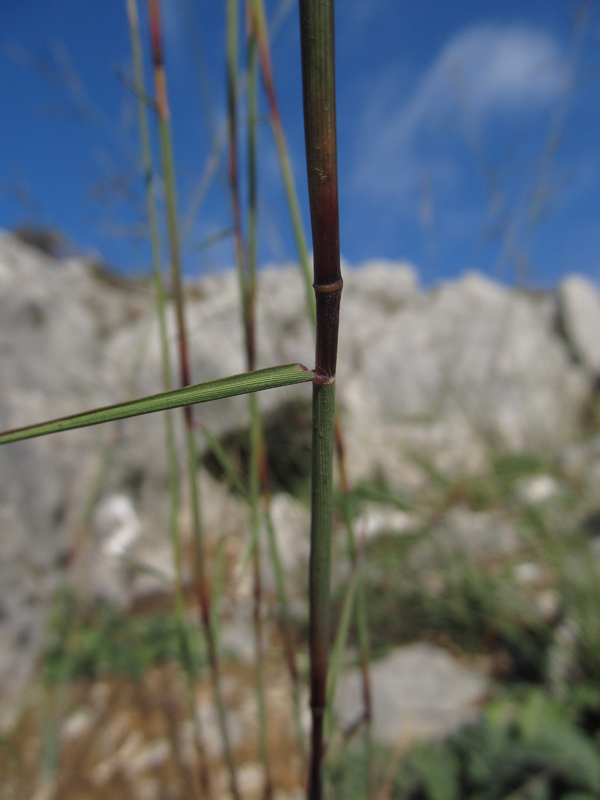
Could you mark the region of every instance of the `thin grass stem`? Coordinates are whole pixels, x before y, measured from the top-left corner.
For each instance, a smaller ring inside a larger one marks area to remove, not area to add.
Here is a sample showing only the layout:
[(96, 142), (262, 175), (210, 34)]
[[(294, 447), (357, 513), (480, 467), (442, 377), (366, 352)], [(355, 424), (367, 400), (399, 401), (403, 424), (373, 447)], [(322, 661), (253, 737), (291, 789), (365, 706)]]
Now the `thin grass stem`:
[(207, 157), (201, 174), (198, 181), (195, 189), (189, 201), (187, 210), (181, 226), (182, 239), (185, 241), (189, 238), (195, 222), (203, 203), (214, 179), (220, 168), (225, 139), (224, 131), (213, 143), (211, 151)]
[[(159, 0), (148, 0), (152, 46), (152, 54), (162, 167), (164, 184), (171, 274), (171, 289), (175, 302), (178, 325), (181, 386), (191, 385), (189, 354), (185, 316), (177, 207), (175, 174), (165, 69), (162, 41), (162, 32)], [(186, 417), (191, 414), (187, 411)]]
[[(364, 710), (364, 734), (367, 765), (367, 797), (373, 797), (375, 779), (374, 768), (374, 758), (372, 736), (372, 704), (370, 662), (370, 648), (368, 626), (367, 608), (363, 570), (363, 560), (360, 556), (364, 544), (362, 540), (357, 547), (352, 514), (350, 489), (346, 478), (343, 448), (338, 447), (338, 462), (340, 470), (342, 489), (342, 502), (347, 538), (348, 553), (351, 561), (357, 561), (356, 576), (356, 617), (359, 651), (359, 663), (360, 667)], [(329, 698), (333, 703), (335, 689)]]
[(324, 751), (324, 715), (327, 703), (326, 693), (330, 628), (330, 595), (332, 504), (333, 487), (332, 474), (333, 444), (333, 421), (335, 405), (335, 384), (313, 384), (313, 440), (311, 510), (311, 546), (309, 568), (309, 628), (311, 705), (312, 725), (311, 758), (309, 780), (309, 800), (322, 800), (322, 759)]
[(255, 642), (256, 678), (259, 731), (259, 748), (261, 761), (265, 770), (264, 793), (265, 800), (270, 800), (273, 795), (273, 788), (268, 741), (267, 714), (264, 666), (265, 654), (262, 612), (263, 603), (262, 592), (260, 532), (261, 515), (260, 508), (260, 478), (259, 474), (260, 464), (262, 433), (256, 395), (250, 397), (252, 423), (251, 428), (251, 459), (250, 482), (251, 534), (253, 545), (252, 561), (253, 565), (254, 602), (253, 609), (253, 619)]
[[(242, 315), (242, 321), (247, 349), (249, 339), (248, 335), (247, 304), (246, 296), (247, 292), (245, 270), (245, 258), (243, 238), (238, 168), (237, 124), (238, 83), (238, 29), (239, 23), (238, 0), (227, 0), (227, 40), (226, 44), (227, 74), (228, 128), (228, 173), (232, 207), (236, 262), (240, 296), (240, 304)], [(248, 355), (247, 351), (247, 361), (253, 360)]]
[(352, 616), (356, 600), (360, 575), (360, 568), (364, 543), (362, 539), (360, 545), (356, 551), (352, 570), (344, 598), (341, 615), (332, 649), (328, 674), (327, 695), (329, 700), (325, 715), (324, 726), (326, 740), (331, 734), (331, 723), (333, 712), (333, 704), (338, 680), (344, 665), (344, 654), (346, 649)]
[[(54, 785), (60, 760), (60, 727), (67, 700), (66, 684), (68, 676), (66, 669), (67, 655), (64, 656), (64, 678), (59, 681), (58, 695), (51, 713), (48, 713), (49, 694), (46, 687), (42, 684), (42, 692), (45, 700), (39, 707), (44, 718), (41, 725), (42, 733), (41, 737), (42, 745), (41, 759), (42, 763), (42, 774), (41, 781), (47, 785)], [(103, 445), (99, 462), (73, 533), (65, 561), (65, 566), (73, 565), (83, 545), (95, 507), (98, 501), (120, 439), (120, 428), (115, 428)], [(145, 327), (134, 355), (127, 395), (133, 395), (147, 347), (149, 329)], [(68, 649), (79, 614), (75, 613), (68, 615), (65, 621), (65, 649)]]
[(284, 574), (276, 538), (270, 507), (266, 506), (264, 517), (271, 558), (274, 569), (277, 593), (281, 609), (283, 628), (284, 645), (288, 667), (290, 675), (295, 730), (302, 771), (306, 765), (306, 750), (302, 725), (302, 715), (300, 685), (294, 640), (292, 632), (291, 616), (288, 597), (285, 585)]
[[(290, 611), (283, 570), (272, 517), (270, 507), (270, 499), (267, 492), (263, 491), (263, 517), (268, 539), (269, 553), (273, 566), (276, 583), (276, 589), (281, 611), (284, 646), (288, 668), (290, 674), (294, 724), (301, 765), (303, 775), (306, 762), (306, 751), (303, 733), (300, 685)], [(250, 504), (248, 491), (236, 469), (222, 447), (219, 441), (207, 428), (203, 429), (209, 447), (232, 487), (239, 493), (244, 500)], [(252, 557), (250, 552), (248, 560)]]
[[(277, 101), (271, 63), (268, 29), (264, 7), (264, 0), (251, 0), (256, 21), (262, 75), (269, 106), (269, 117), (276, 145), (292, 222), (301, 268), (306, 290), (308, 316), (314, 328), (316, 324), (316, 308), (311, 276), (307, 243), (293, 174)], [(368, 635), (366, 628), (366, 615), (364, 607), (364, 591), (359, 587), (359, 601), (356, 607), (357, 611), (363, 680), (363, 694), (366, 702), (365, 715), (368, 729), (366, 736), (370, 739), (370, 722), (371, 718), (369, 670)], [(336, 412), (334, 435), (343, 492), (349, 491), (343, 454), (343, 440), (340, 423)], [(351, 548), (349, 554), (351, 561), (355, 558)]]
[(214, 563), (214, 573), (211, 606), (211, 625), (216, 648), (218, 652), (220, 648), (220, 623), (219, 608), (224, 589), (225, 577), (225, 538), (223, 535), (219, 542), (217, 553)]
[(274, 137), (284, 183), (301, 270), (305, 286), (307, 309), (313, 328), (316, 326), (316, 307), (313, 289), (309, 254), (296, 186), (276, 95), (271, 60), (268, 30), (263, 0), (251, 0), (258, 45), (261, 71), (269, 108), (269, 118)]
[[(372, 705), (370, 663), (370, 649), (366, 601), (361, 559), (356, 576), (356, 618), (359, 648), (359, 654), (364, 710), (364, 732), (367, 767), (367, 797), (372, 797), (374, 790), (374, 760), (372, 740)], [(339, 417), (336, 413), (334, 432), (334, 441), (342, 493), (342, 508), (347, 536), (347, 546), (350, 563), (354, 563), (356, 559), (357, 549), (351, 504), (352, 495), (347, 474), (344, 442)], [(331, 703), (334, 699), (335, 688), (329, 695)]]
[(324, 745), (324, 715), (327, 702), (327, 679), (330, 624), (330, 579), (333, 502), (333, 464), (335, 409), (335, 382), (340, 299), (343, 284), (340, 267), (335, 90), (334, 25), (333, 0), (300, 0), (300, 22), (306, 153), (314, 258), (314, 282), (317, 322), (315, 370), (316, 376), (313, 386), (311, 523), (311, 544), (309, 590), (310, 615), (309, 624), (312, 742), (309, 787), (309, 800), (321, 800), (323, 794), (322, 765)]
[[(287, 600), (276, 538), (274, 534), (270, 512), (270, 497), (268, 489), (267, 464), (264, 436), (259, 414), (257, 398), (250, 398), (252, 425), (251, 481), (255, 484), (251, 492), (254, 575), (255, 579), (255, 617), (257, 629), (257, 670), (259, 674), (258, 690), (260, 695), (262, 666), (259, 650), (262, 646), (258, 629), (260, 617), (261, 592), (260, 585), (260, 540), (258, 534), (261, 523), (258, 502), (260, 493), (260, 502), (270, 521), (271, 531), (269, 550), (275, 573), (278, 574), (277, 587), (280, 604), (287, 609), (283, 619), (286, 648), (286, 659), (290, 673), (292, 699), (302, 772), (305, 768), (305, 751), (301, 722), (299, 678), (297, 669)], [(246, 313), (248, 365), (250, 369), (256, 356), (255, 306), (256, 302), (257, 243), (257, 147), (256, 134), (258, 121), (257, 104), (258, 62), (260, 46), (256, 8), (252, 0), (247, 0), (248, 44), (248, 134), (249, 198), (248, 221), (248, 260), (246, 284)], [(266, 732), (266, 716), (263, 711), (264, 699), (259, 698), (261, 748), (266, 773), (265, 796), (272, 794)], [(301, 229), (301, 220), (298, 212), (297, 221)], [(288, 176), (293, 179), (289, 169)]]
[[(191, 385), (191, 370), (186, 328), (174, 166), (163, 50), (159, 0), (148, 0), (149, 4), (153, 62), (164, 182), (171, 266), (172, 288), (178, 321), (181, 386)], [(240, 798), (238, 786), (236, 768), (229, 736), (225, 709), (221, 688), (219, 657), (215, 644), (211, 620), (210, 597), (206, 573), (202, 523), (200, 513), (200, 501), (197, 474), (198, 457), (191, 408), (187, 407), (184, 412), (186, 431), (190, 493), (192, 509), (193, 535), (197, 598), (206, 641), (223, 749), (229, 775), (231, 794), (235, 800)]]
[[(161, 266), (161, 254), (155, 184), (150, 139), (150, 131), (146, 104), (143, 99), (145, 94), (141, 40), (136, 0), (127, 0), (127, 4), (133, 57), (134, 81), (141, 94), (138, 99), (139, 126), (143, 168), (146, 186), (147, 208), (150, 233), (152, 259), (161, 350), (162, 379), (164, 391), (171, 391), (171, 371), (166, 316), (166, 301)], [(181, 661), (186, 677), (186, 685), (194, 733), (194, 740), (199, 768), (199, 778), (203, 795), (210, 799), (212, 795), (206, 750), (203, 735), (195, 705), (195, 673), (191, 655), (191, 648), (185, 613), (185, 605), (181, 572), (181, 541), (178, 516), (179, 506), (179, 468), (175, 442), (173, 412), (168, 410), (165, 416), (166, 447), (168, 467), (169, 513), (169, 526), (175, 573), (175, 605), (180, 644)]]
[(234, 229), (230, 228), (218, 232), (197, 243), (191, 248), (192, 252), (199, 252), (207, 249), (229, 237), (234, 233)]
[[(261, 481), (260, 476), (263, 445), (262, 430), (256, 394), (249, 397), (251, 424), (249, 494), (251, 514), (251, 537), (253, 544), (253, 622), (255, 642), (256, 682), (260, 757), (265, 773), (263, 797), (267, 800), (271, 800), (273, 793), (268, 738), (264, 662), (265, 656), (262, 611), (263, 602), (262, 593), (260, 526)], [(255, 323), (257, 252), (257, 68), (257, 44), (250, 6), (247, 4), (248, 110), (248, 252), (245, 285), (245, 304), (247, 368), (252, 371), (256, 365), (256, 327)]]

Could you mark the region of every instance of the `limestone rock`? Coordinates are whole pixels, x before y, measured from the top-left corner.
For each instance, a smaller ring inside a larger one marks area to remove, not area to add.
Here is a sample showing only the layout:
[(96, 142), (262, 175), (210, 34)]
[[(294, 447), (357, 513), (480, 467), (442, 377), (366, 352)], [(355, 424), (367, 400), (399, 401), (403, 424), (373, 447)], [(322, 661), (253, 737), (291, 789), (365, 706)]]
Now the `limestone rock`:
[[(127, 308), (132, 301), (114, 288), (95, 280), (88, 266), (77, 260), (57, 261), (0, 232), (0, 428), (4, 429), (64, 415), (112, 401), (113, 397), (105, 385), (102, 366), (104, 321), (99, 307), (112, 306), (120, 321), (132, 319), (140, 305), (134, 302), (129, 315)], [(92, 454), (102, 440), (95, 428), (8, 445), (0, 449), (0, 601), (5, 612), (0, 615), (0, 726), (9, 725), (23, 689), (29, 679), (41, 646), (49, 598), (60, 580), (60, 567), (69, 547), (69, 535), (80, 513), (91, 479)]]
[[(483, 674), (461, 666), (443, 649), (424, 643), (418, 643), (406, 647), (398, 648), (385, 658), (371, 664), (371, 678), (373, 709), (373, 734), (378, 741), (389, 746), (406, 746), (413, 740), (443, 738), (478, 717), (478, 708), (484, 701), (489, 681)], [(343, 728), (351, 726), (362, 714), (362, 691), (360, 670), (354, 669), (342, 675), (336, 695), (335, 709)]]
[(598, 376), (600, 372), (600, 293), (595, 285), (582, 276), (570, 275), (561, 282), (558, 293), (561, 326), (576, 357), (593, 376)]
[(548, 501), (560, 496), (562, 488), (559, 482), (550, 475), (539, 474), (524, 477), (517, 482), (516, 491), (517, 497), (524, 503), (534, 506), (538, 506), (542, 505)]
[[(560, 291), (567, 342), (555, 329), (556, 303), (552, 295), (535, 296), (512, 290), (474, 274), (426, 291), (418, 286), (415, 270), (405, 263), (377, 261), (346, 270), (342, 305), (338, 392), (352, 482), (381, 473), (389, 484), (414, 492), (428, 485), (430, 468), (451, 478), (484, 470), (491, 444), (508, 450), (545, 449), (565, 445), (577, 431), (581, 412), (592, 391), (593, 340), (565, 316), (575, 279)], [(115, 533), (115, 565), (124, 556), (147, 564), (145, 578), (115, 568), (115, 588), (127, 603), (139, 593), (158, 591), (148, 576), (153, 569), (173, 573), (168, 554), (167, 468), (164, 449), (165, 429), (160, 416), (149, 416), (0, 447), (0, 706), (9, 695), (16, 703), (40, 651), (49, 598), (62, 578), (76, 529), (95, 542), (83, 513), (90, 502), (125, 496), (136, 521), (136, 538), (124, 546)], [(53, 259), (0, 232), (0, 428), (4, 429), (162, 391), (160, 347), (152, 297), (145, 287), (101, 275), (82, 259)], [(237, 280), (231, 271), (207, 278), (187, 288), (193, 380), (202, 382), (244, 370)], [(259, 365), (313, 361), (314, 339), (306, 316), (304, 287), (297, 267), (261, 271), (257, 308)], [(202, 477), (208, 540), (244, 530), (248, 510), (219, 483)], [(241, 397), (195, 407), (194, 417), (218, 436), (248, 423), (248, 401)], [(305, 577), (306, 537), (290, 533), (299, 529), (290, 515), (283, 528), (281, 548), (289, 570)], [(310, 386), (305, 385), (260, 394), (260, 408), (267, 414), (292, 397), (310, 401)], [(184, 541), (191, 531), (187, 485), (182, 481), (181, 529)], [(97, 498), (90, 496), (106, 455), (111, 463)], [(181, 414), (173, 415), (183, 464), (185, 453)], [(176, 364), (176, 326), (169, 306), (169, 336)], [(300, 584), (292, 603), (302, 603)], [(590, 309), (595, 293), (585, 292)], [(573, 349), (584, 367), (572, 362)], [(205, 447), (198, 429), (199, 448)]]
[(547, 307), (533, 298), (510, 290), (480, 275), (470, 274), (417, 299), (391, 318), (376, 343), (365, 349), (363, 378), (373, 390), (377, 406), (376, 418), (392, 423), (409, 419), (417, 421), (440, 419), (456, 411), (466, 416), (474, 428), (504, 448), (515, 450), (533, 449), (565, 441), (576, 429), (583, 402), (589, 391), (589, 384), (580, 370), (570, 363), (566, 346), (550, 331)]
[(418, 531), (423, 522), (416, 514), (407, 512), (382, 503), (367, 502), (363, 512), (354, 522), (354, 528), (358, 537), (363, 537), (367, 540), (374, 538), (382, 534), (403, 535), (410, 535)]
[[(435, 541), (432, 547), (448, 554), (460, 554), (472, 561), (484, 564), (499, 558), (506, 558), (515, 554), (519, 547), (519, 535), (513, 521), (501, 512), (474, 511), (462, 506), (456, 506), (447, 513), (434, 532), (433, 537)], [(431, 544), (425, 541), (424, 546)]]

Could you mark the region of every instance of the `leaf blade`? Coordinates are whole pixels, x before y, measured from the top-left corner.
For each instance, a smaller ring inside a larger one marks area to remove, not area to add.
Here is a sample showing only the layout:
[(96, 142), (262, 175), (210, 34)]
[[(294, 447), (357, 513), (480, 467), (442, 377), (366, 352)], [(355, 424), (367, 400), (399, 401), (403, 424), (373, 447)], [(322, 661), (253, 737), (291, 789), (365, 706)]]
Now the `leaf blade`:
[(0, 433), (0, 445), (64, 431), (155, 412), (254, 392), (312, 381), (315, 374), (300, 364), (291, 364), (258, 370), (162, 393), (45, 422), (14, 429)]

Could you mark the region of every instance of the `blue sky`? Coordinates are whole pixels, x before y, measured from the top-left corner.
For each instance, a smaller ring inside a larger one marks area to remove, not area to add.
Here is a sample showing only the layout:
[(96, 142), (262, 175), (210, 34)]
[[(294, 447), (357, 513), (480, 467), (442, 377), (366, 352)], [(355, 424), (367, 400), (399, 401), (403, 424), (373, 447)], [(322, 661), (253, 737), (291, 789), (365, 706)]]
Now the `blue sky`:
[[(566, 272), (581, 271), (600, 282), (600, 16), (593, 7), (554, 0), (514, 0), (404, 3), (397, 0), (337, 0), (338, 124), (342, 254), (352, 264), (376, 257), (412, 260), (426, 284), (476, 268), (508, 282), (519, 280), (534, 286), (551, 286)], [(132, 72), (124, 0), (82, 3), (78, 0), (3, 0), (0, 63), (3, 112), (0, 117), (0, 228), (27, 222), (60, 228), (81, 252), (95, 253), (119, 271), (139, 272), (147, 268), (149, 257), (144, 235), (142, 184), (138, 172), (136, 100), (118, 79), (117, 72)], [(197, 253), (194, 245), (232, 225), (223, 161), (196, 215), (193, 202), (211, 151), (211, 130), (221, 131), (225, 121), (224, 0), (163, 0), (169, 85), (178, 176), (179, 206), (185, 229), (185, 269), (190, 275), (232, 265), (233, 247), (228, 240)], [(274, 34), (272, 45), (277, 89), (307, 226), (308, 220), (304, 162), (297, 5), (291, 0), (266, 0)], [(260, 252), (262, 263), (294, 260), (295, 249), (270, 128), (264, 123), (260, 131)], [(242, 145), (247, 131), (240, 125)]]

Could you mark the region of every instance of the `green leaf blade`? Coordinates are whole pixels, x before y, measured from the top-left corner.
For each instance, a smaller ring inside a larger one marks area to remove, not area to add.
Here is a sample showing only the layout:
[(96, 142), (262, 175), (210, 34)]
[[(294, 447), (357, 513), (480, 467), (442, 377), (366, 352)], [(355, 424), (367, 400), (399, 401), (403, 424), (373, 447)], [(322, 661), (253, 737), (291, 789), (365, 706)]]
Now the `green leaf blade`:
[(0, 445), (64, 431), (179, 407), (212, 401), (249, 393), (312, 381), (315, 377), (313, 372), (300, 364), (291, 364), (254, 371), (184, 388), (73, 415), (0, 433)]

